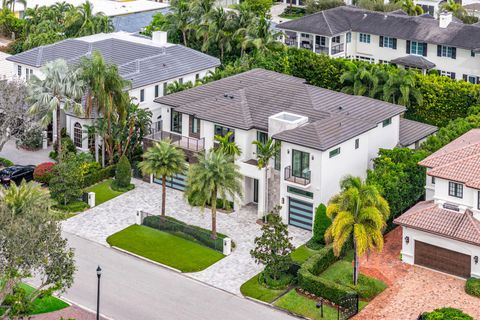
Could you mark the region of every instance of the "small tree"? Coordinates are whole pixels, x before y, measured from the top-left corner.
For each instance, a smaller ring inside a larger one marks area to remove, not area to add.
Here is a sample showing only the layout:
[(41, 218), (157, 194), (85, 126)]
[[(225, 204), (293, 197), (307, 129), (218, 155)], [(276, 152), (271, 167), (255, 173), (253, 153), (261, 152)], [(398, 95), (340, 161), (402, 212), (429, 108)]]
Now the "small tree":
[(330, 218), (328, 217), (326, 213), (327, 209), (325, 205), (324, 204), (320, 204), (316, 209), (315, 214), (315, 218), (313, 228), (313, 235), (312, 240), (316, 243), (321, 244), (325, 244), (325, 233), (328, 228), (331, 224), (332, 222)]
[(74, 201), (79, 200), (82, 195), (83, 178), (80, 167), (76, 161), (74, 156), (69, 156), (65, 161), (60, 163), (55, 166), (54, 175), (50, 182), (49, 186), (51, 197), (59, 203), (65, 205)]
[(121, 188), (126, 188), (130, 186), (131, 179), (132, 175), (131, 173), (132, 171), (130, 163), (128, 159), (124, 154), (122, 157), (120, 157), (119, 161), (116, 167), (115, 180), (117, 186)]
[(262, 235), (255, 238), (255, 248), (249, 252), (254, 259), (256, 263), (262, 263), (265, 267), (265, 275), (275, 280), (280, 279), (281, 275), (285, 273), (289, 268), (292, 262), (290, 254), (294, 248), (291, 242), (292, 238), (288, 236), (288, 232), (287, 225), (283, 223), (281, 218), (279, 215), (280, 206), (276, 206), (272, 211), (269, 223), (262, 226)]

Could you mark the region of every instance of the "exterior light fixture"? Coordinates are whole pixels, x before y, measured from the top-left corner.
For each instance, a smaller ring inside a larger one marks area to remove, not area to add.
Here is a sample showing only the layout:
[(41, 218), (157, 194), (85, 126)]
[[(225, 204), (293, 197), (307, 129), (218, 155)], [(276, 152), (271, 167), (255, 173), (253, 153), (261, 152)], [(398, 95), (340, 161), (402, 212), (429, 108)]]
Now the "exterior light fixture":
[(311, 160), (314, 160), (314, 156), (312, 154)]
[(479, 257), (477, 256), (475, 256), (474, 259), (475, 264), (478, 264), (479, 261)]
[(408, 235), (407, 237), (406, 235), (405, 240), (406, 244), (409, 244), (409, 240), (410, 240)]
[[(284, 201), (284, 197), (282, 197), (281, 202), (281, 204), (284, 204), (285, 200)], [(478, 257), (477, 258), (478, 260)]]
[(289, 148), (288, 150), (287, 148), (287, 154), (291, 153), (290, 152)]

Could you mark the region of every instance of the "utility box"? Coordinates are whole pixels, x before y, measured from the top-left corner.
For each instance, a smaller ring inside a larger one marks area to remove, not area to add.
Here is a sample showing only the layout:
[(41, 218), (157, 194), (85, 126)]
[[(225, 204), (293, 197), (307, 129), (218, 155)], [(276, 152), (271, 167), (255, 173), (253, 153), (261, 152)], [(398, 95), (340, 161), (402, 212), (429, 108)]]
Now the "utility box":
[(88, 204), (91, 208), (95, 207), (95, 192), (89, 192), (88, 195)]
[(229, 255), (231, 254), (231, 238), (224, 238), (223, 241), (223, 254), (228, 256)]
[(142, 225), (143, 223), (143, 221), (146, 215), (142, 210), (137, 210), (136, 213), (136, 219), (135, 223), (138, 225)]

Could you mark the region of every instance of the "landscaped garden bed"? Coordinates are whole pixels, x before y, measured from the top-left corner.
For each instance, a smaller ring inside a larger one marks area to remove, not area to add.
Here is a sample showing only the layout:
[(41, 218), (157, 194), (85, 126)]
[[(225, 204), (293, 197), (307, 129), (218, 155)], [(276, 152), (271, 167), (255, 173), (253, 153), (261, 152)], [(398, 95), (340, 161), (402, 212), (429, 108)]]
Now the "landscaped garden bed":
[(205, 269), (225, 257), (223, 254), (201, 244), (201, 243), (186, 239), (170, 233), (161, 231), (146, 226), (133, 225), (125, 229), (108, 237), (107, 241), (110, 245), (171, 267), (184, 272), (197, 272)]
[(85, 189), (86, 193), (90, 192), (94, 192), (95, 194), (95, 205), (99, 205), (116, 197), (126, 192), (124, 191), (119, 191), (112, 189), (112, 183), (115, 181), (112, 179), (108, 179), (101, 182), (90, 187)]
[(285, 289), (271, 289), (262, 284), (260, 279), (261, 273), (256, 275), (243, 284), (240, 288), (241, 293), (245, 296), (253, 298), (264, 302), (271, 303), (287, 290)]

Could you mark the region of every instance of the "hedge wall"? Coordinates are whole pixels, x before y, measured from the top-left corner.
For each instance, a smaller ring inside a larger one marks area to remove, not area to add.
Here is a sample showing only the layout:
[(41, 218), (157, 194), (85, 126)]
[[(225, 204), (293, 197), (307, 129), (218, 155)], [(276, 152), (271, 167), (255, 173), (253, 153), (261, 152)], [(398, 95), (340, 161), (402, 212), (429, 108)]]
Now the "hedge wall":
[(85, 175), (84, 178), (84, 182), (83, 187), (85, 188), (95, 184), (108, 178), (114, 177), (116, 168), (115, 164), (101, 169), (97, 170), (94, 172), (90, 174)]
[(217, 233), (217, 239), (212, 239), (210, 231), (197, 226), (189, 225), (182, 221), (170, 217), (152, 216), (148, 216), (143, 220), (143, 225), (174, 234), (185, 238), (191, 240), (195, 240), (201, 243), (206, 246), (218, 251), (223, 252), (223, 239), (228, 237), (227, 236), (219, 233)]

